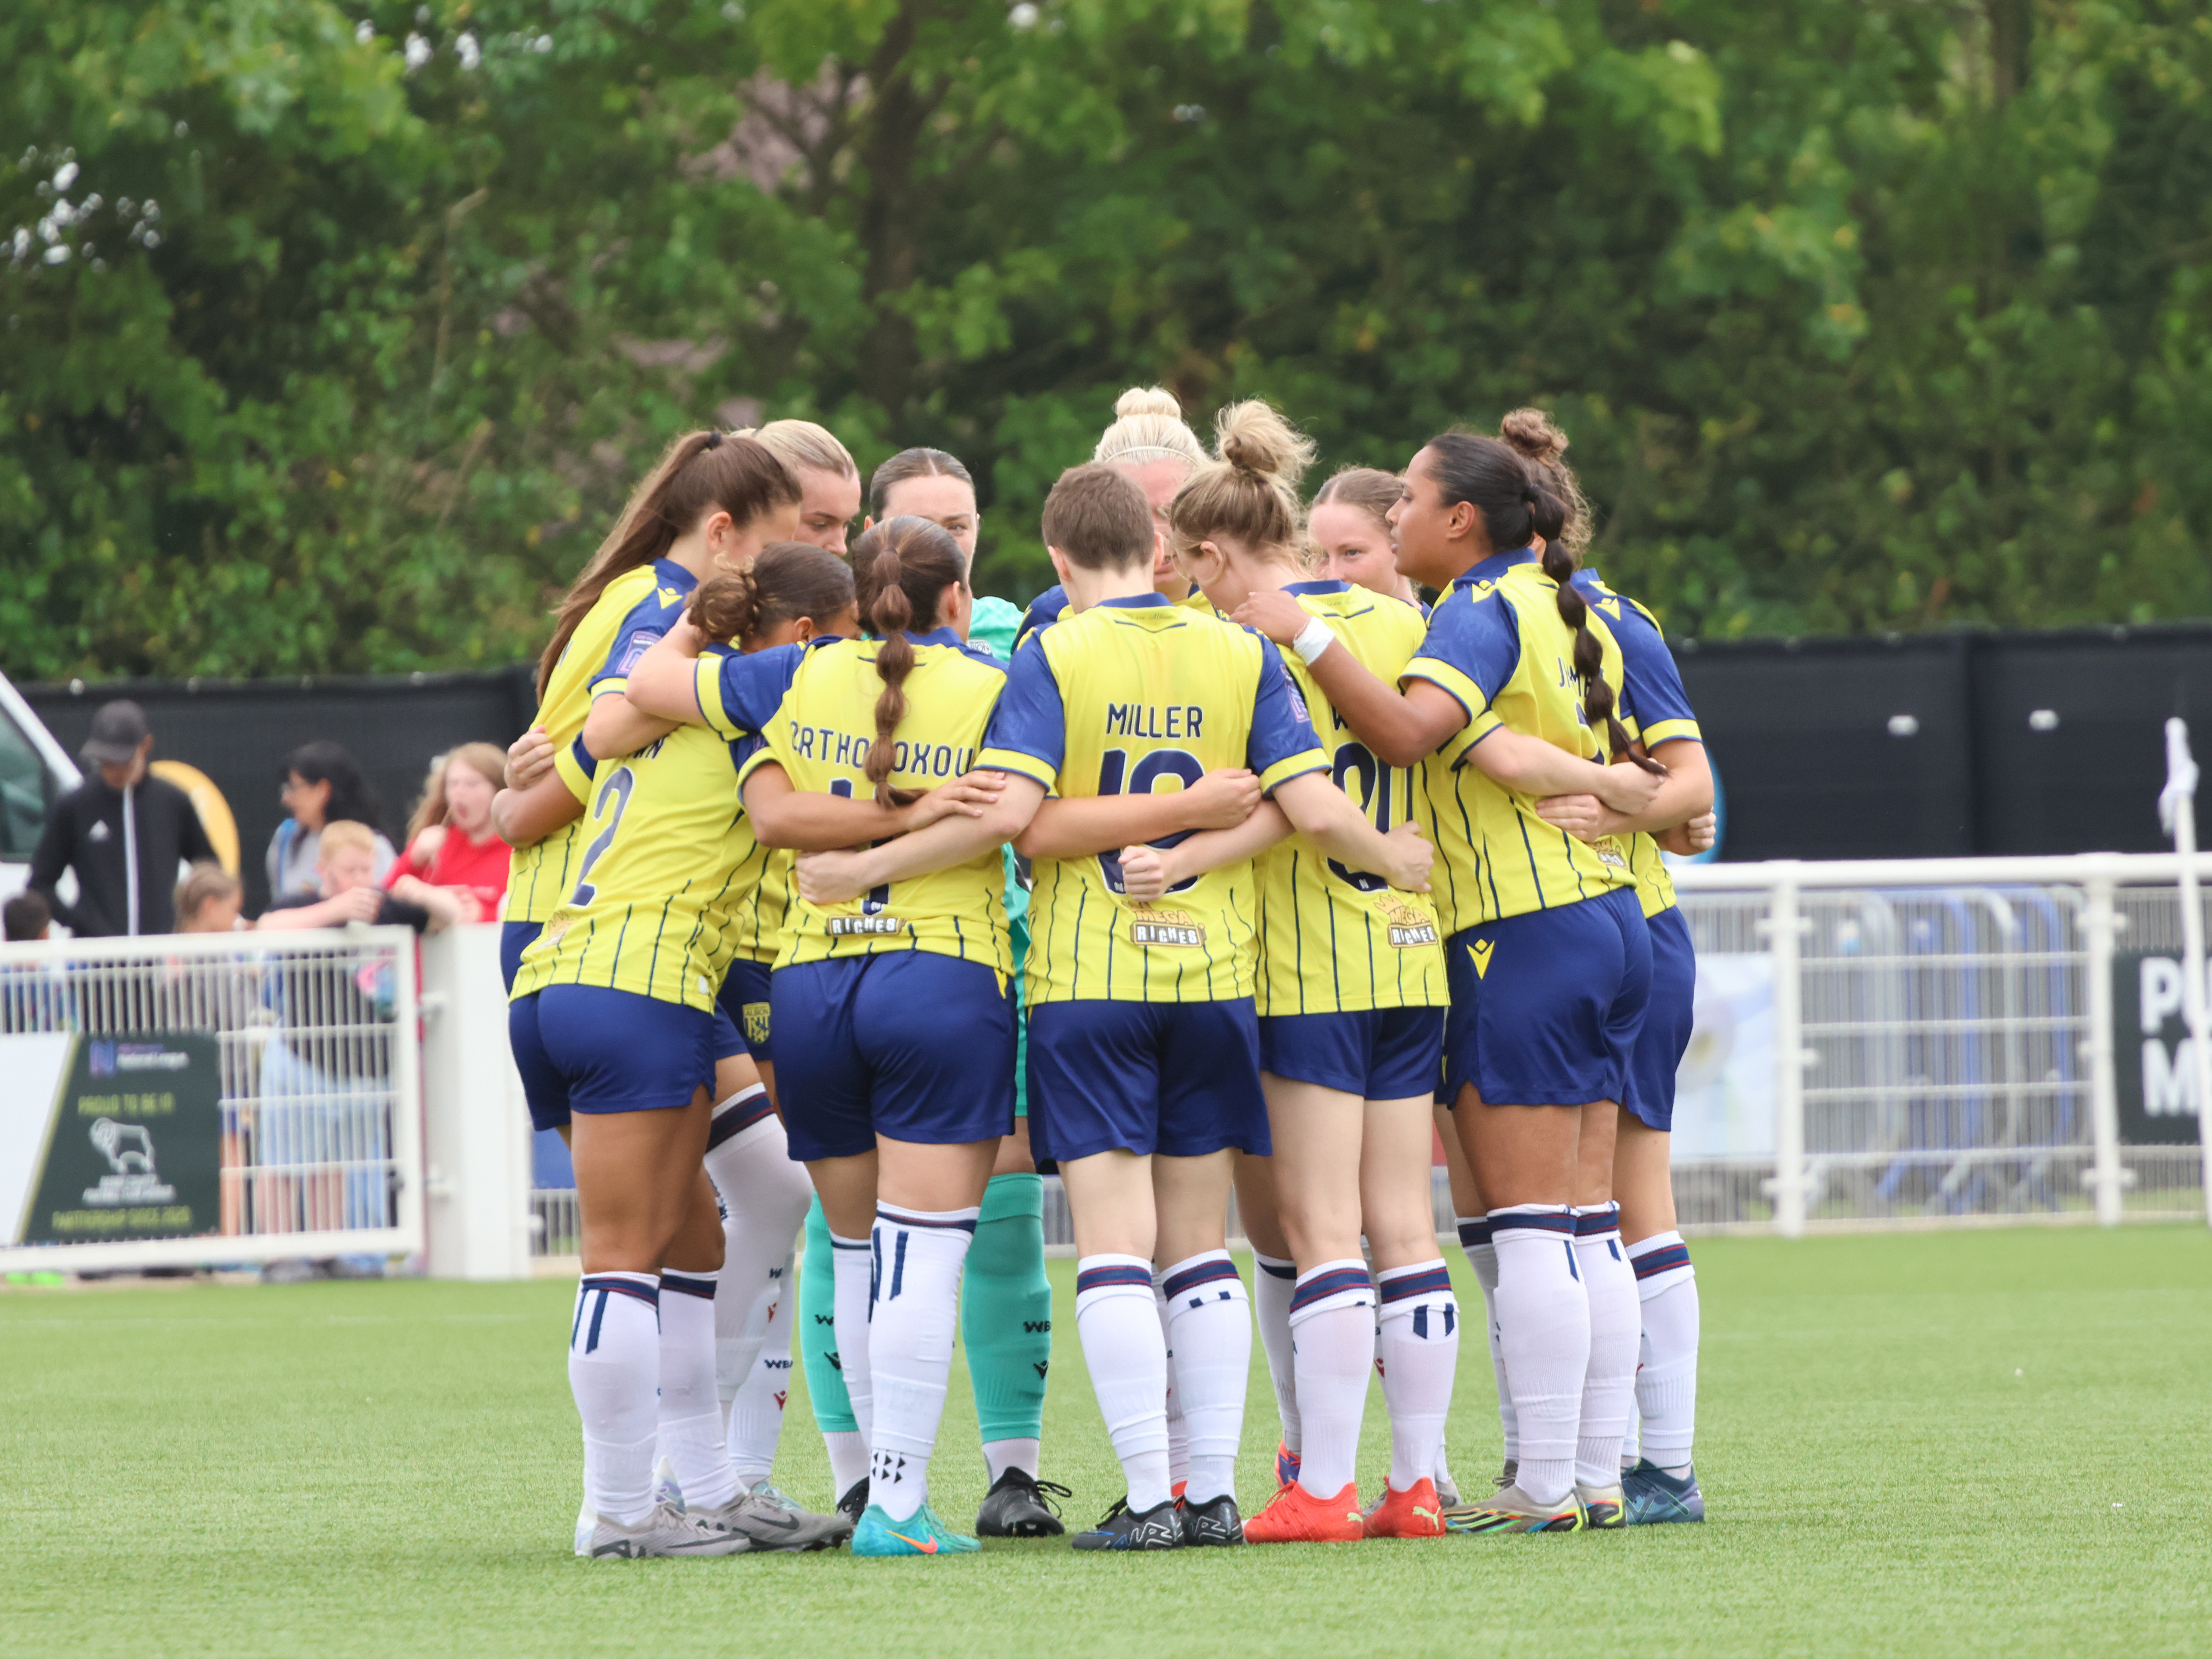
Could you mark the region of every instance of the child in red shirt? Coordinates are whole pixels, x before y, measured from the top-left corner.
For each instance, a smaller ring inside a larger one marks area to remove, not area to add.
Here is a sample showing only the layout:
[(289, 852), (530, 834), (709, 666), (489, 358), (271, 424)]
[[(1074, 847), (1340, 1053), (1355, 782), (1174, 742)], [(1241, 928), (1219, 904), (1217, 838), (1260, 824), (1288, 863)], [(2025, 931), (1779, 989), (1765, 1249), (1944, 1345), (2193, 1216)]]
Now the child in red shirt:
[(404, 853), (391, 867), (382, 884), (397, 893), (403, 880), (449, 890), (463, 901), (469, 921), (496, 921), (507, 884), (510, 848), (496, 834), (490, 823), (490, 803), (503, 781), (505, 754), (489, 743), (470, 743), (457, 747), (434, 764)]

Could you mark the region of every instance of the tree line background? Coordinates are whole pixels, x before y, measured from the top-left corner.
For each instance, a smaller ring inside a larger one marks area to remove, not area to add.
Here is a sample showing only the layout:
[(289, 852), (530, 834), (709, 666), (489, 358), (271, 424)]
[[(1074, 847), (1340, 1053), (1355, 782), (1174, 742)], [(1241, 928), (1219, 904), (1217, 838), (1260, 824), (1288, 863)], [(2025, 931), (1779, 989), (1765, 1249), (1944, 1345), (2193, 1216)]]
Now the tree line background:
[(1563, 422), (1601, 519), (1592, 560), (1686, 635), (1899, 629), (2212, 615), (2212, 15), (2192, 0), (15, 0), (0, 13), (0, 664), (15, 678), (371, 672), (500, 664), (532, 653), (548, 612), (665, 438), (690, 424), (804, 414), (833, 426), (863, 462), (928, 442), (968, 460), (986, 508), (978, 587), (1021, 599), (1049, 580), (1035, 523), (1049, 480), (1087, 452), (1124, 385), (1168, 384), (1200, 425), (1231, 397), (1267, 395), (1321, 441), (1324, 463), (1400, 466), (1427, 434), (1536, 401)]

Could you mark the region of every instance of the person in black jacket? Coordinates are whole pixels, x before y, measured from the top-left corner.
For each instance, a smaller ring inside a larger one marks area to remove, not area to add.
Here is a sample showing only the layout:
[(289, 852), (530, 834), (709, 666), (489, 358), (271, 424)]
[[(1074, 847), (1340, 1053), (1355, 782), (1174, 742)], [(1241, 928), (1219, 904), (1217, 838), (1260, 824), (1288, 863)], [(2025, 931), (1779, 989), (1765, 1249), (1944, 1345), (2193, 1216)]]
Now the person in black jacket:
[[(173, 895), (180, 864), (217, 857), (190, 798), (174, 785), (147, 774), (153, 741), (143, 710), (133, 702), (118, 700), (99, 708), (80, 755), (94, 775), (55, 803), (31, 862), (27, 886), (46, 896), (55, 916), (79, 937), (160, 934), (174, 931)], [(79, 897), (74, 905), (64, 903), (55, 890), (64, 869), (76, 870)]]

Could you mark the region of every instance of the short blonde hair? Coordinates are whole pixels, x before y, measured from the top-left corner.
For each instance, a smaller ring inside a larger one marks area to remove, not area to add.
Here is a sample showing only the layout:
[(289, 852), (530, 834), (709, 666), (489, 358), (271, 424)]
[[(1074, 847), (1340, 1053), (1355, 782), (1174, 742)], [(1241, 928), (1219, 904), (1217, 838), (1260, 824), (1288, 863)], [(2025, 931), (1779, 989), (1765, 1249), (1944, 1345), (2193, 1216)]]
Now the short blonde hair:
[(1127, 389), (1116, 401), (1115, 421), (1104, 430), (1094, 451), (1094, 462), (1138, 465), (1164, 459), (1179, 459), (1193, 470), (1206, 464), (1209, 459), (1200, 441), (1181, 417), (1181, 405), (1172, 393), (1157, 386)]
[(337, 820), (327, 823), (320, 832), (318, 845), (318, 868), (326, 866), (335, 854), (350, 848), (374, 854), (375, 850), (375, 834), (368, 826), (352, 820)]
[(194, 862), (174, 892), (175, 915), (179, 923), (188, 923), (196, 920), (201, 908), (207, 903), (238, 896), (242, 893), (241, 883), (216, 862), (204, 860)]
[(731, 434), (756, 439), (790, 470), (812, 470), (858, 479), (860, 471), (851, 454), (836, 437), (823, 426), (802, 419), (781, 419)]

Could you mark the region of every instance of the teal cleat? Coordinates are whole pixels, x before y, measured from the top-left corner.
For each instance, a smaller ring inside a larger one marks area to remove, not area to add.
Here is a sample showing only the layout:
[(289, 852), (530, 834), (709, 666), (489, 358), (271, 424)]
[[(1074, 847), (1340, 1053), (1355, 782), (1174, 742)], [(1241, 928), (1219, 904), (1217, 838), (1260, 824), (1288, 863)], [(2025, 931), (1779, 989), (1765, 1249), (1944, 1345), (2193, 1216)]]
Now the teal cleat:
[(856, 1556), (896, 1557), (977, 1553), (981, 1548), (978, 1540), (957, 1534), (944, 1525), (926, 1504), (911, 1518), (893, 1522), (879, 1505), (871, 1504), (863, 1514), (851, 1540), (851, 1552)]
[(1704, 1501), (1693, 1468), (1681, 1478), (1674, 1477), (1645, 1459), (1622, 1475), (1626, 1525), (1701, 1522), (1705, 1519)]

